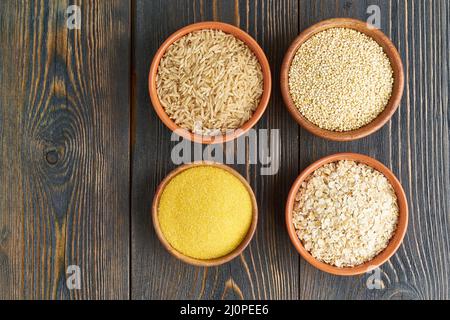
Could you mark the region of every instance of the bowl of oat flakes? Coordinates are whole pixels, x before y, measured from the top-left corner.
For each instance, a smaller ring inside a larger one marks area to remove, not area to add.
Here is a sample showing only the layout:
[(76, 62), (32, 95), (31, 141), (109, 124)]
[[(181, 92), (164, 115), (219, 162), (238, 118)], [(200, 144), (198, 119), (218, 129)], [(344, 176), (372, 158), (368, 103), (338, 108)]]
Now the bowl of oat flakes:
[(284, 58), (281, 70), (281, 89), (284, 102), (292, 117), (306, 130), (320, 137), (336, 141), (350, 141), (370, 135), (382, 127), (392, 116), (399, 106), (403, 92), (404, 84), (403, 64), (396, 48), (384, 33), (362, 21), (348, 18), (336, 18), (322, 21), (306, 29), (293, 41)]
[(291, 241), (301, 256), (308, 262), (320, 270), (333, 274), (350, 276), (365, 273), (378, 267), (393, 256), (402, 243), (408, 225), (408, 207), (405, 193), (399, 181), (392, 172), (380, 162), (368, 156), (354, 153), (338, 153), (318, 160), (304, 170), (295, 181), (289, 193), (286, 208), (286, 224)]

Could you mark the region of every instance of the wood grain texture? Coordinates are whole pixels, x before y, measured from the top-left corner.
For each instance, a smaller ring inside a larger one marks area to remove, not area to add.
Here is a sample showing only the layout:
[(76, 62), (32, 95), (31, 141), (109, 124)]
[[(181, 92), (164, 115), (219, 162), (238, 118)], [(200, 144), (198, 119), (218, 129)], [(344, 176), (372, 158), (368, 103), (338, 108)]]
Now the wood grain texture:
[[(82, 30), (68, 30), (65, 14), (69, 1), (2, 1), (0, 5), (1, 36), (0, 73), (1, 78), (0, 97), (1, 158), (0, 169), (0, 298), (43, 299), (72, 299), (127, 298), (129, 294), (129, 108), (129, 4), (125, 1), (71, 1), (81, 8)], [(81, 270), (81, 290), (69, 290), (66, 286), (66, 270), (69, 265), (78, 265)]]

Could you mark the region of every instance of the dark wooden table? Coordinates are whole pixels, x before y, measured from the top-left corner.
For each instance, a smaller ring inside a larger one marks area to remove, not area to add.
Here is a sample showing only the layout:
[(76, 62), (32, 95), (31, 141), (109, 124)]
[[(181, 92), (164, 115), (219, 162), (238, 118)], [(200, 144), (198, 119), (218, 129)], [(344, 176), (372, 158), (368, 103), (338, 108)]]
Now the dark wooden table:
[[(445, 0), (423, 1), (342, 0), (222, 1), (196, 0), (124, 1), (29, 1), (1, 0), (0, 6), (0, 298), (81, 299), (242, 299), (448, 299), (450, 295), (450, 155), (449, 143), (450, 3)], [(271, 63), (274, 83), (271, 102), (257, 128), (280, 129), (282, 142), (279, 174), (272, 176), (260, 176), (259, 165), (233, 165), (249, 180), (257, 195), (261, 215), (256, 234), (248, 249), (240, 257), (221, 267), (199, 268), (183, 264), (169, 255), (157, 241), (150, 218), (150, 206), (156, 186), (175, 165), (170, 160), (171, 147), (170, 132), (158, 119), (150, 104), (147, 86), (147, 76), (152, 57), (164, 39), (179, 28), (191, 23), (206, 20), (217, 20), (237, 25), (254, 37), (264, 49)], [(374, 4), (381, 8), (381, 28), (400, 50), (406, 73), (406, 86), (400, 109), (388, 124), (372, 136), (350, 143), (329, 142), (311, 135), (297, 125), (284, 108), (278, 84), (280, 64), (287, 47), (297, 34), (315, 22), (332, 17), (352, 17), (367, 20), (367, 7)], [(369, 290), (366, 285), (368, 276), (338, 278), (316, 270), (299, 257), (288, 239), (284, 224), (284, 203), (291, 184), (301, 170), (320, 157), (340, 151), (360, 152), (375, 157), (392, 169), (404, 186), (410, 206), (410, 224), (404, 243), (395, 256), (381, 268), (382, 289)], [(70, 3), (81, 7), (81, 29), (67, 29), (65, 13)], [(80, 266), (81, 290), (69, 290), (66, 285), (68, 265)]]

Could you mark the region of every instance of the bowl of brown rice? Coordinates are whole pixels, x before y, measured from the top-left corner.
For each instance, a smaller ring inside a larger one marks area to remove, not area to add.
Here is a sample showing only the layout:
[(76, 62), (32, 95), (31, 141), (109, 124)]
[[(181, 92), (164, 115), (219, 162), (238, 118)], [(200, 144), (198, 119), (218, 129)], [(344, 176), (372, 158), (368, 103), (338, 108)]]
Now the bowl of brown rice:
[(262, 49), (250, 35), (235, 26), (219, 22), (202, 22), (189, 25), (175, 32), (163, 43), (154, 56), (149, 73), (149, 91), (152, 104), (158, 116), (168, 128), (184, 138), (204, 144), (221, 143), (232, 140), (245, 133), (256, 124), (263, 114), (269, 101), (271, 90), (271, 75), (269, 63)]
[(336, 141), (350, 141), (370, 135), (382, 127), (394, 114), (400, 103), (404, 86), (404, 75), (402, 61), (396, 48), (383, 32), (362, 21), (348, 18), (335, 18), (320, 22), (306, 29), (293, 41), (284, 58), (281, 70), (281, 89), (284, 102), (292, 117), (306, 130), (320, 137)]
[(378, 267), (390, 259), (401, 245), (407, 229), (408, 219), (408, 207), (405, 193), (399, 181), (391, 171), (380, 162), (368, 156), (354, 153), (340, 153), (325, 157), (313, 163), (302, 172), (295, 181), (289, 193), (285, 211), (286, 224), (291, 241), (298, 252), (304, 259), (318, 269), (332, 274), (348, 276), (366, 273)]

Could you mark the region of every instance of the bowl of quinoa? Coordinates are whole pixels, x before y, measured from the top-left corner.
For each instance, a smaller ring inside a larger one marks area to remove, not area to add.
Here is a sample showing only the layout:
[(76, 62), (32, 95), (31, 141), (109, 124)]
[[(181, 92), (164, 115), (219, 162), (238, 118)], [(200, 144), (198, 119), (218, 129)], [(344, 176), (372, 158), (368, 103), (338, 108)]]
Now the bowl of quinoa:
[(407, 229), (408, 217), (408, 208), (405, 193), (400, 183), (393, 173), (379, 161), (364, 155), (352, 153), (339, 153), (318, 160), (303, 171), (295, 181), (290, 191), (286, 206), (286, 224), (290, 238), (296, 249), (305, 260), (320, 270), (337, 275), (355, 275), (365, 273), (378, 267), (388, 260), (397, 250), (402, 242)]
[(398, 51), (386, 35), (362, 21), (348, 18), (336, 18), (320, 22), (303, 31), (293, 42), (286, 53), (281, 70), (281, 85), (282, 95), (289, 112), (300, 125), (313, 134), (330, 140), (341, 141), (349, 141), (364, 137), (380, 129), (392, 116), (398, 107), (403, 93), (404, 81), (403, 66)]

